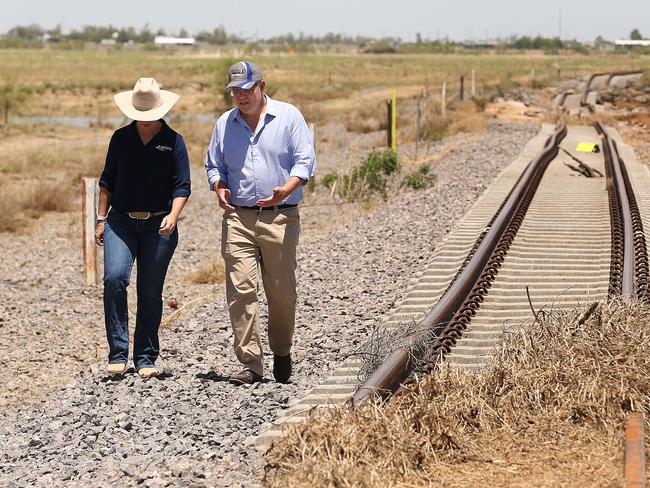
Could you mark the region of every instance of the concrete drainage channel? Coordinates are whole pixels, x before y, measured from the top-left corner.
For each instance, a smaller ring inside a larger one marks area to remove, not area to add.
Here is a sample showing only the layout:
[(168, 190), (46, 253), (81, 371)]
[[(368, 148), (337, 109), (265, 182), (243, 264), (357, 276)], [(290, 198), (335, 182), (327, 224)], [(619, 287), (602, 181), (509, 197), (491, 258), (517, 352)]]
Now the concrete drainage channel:
[[(531, 301), (537, 310), (542, 307), (570, 308), (588, 299), (607, 297), (610, 259), (610, 225), (605, 178), (586, 178), (573, 172), (564, 164), (573, 162), (566, 153), (560, 152), (549, 165), (495, 281), (480, 310), (446, 358), (451, 363), (479, 371), (489, 362), (490, 352), (506, 327), (515, 326), (532, 317), (525, 286), (529, 287)], [(498, 176), (494, 183), (474, 205), (440, 247), (429, 265), (411, 281), (407, 295), (383, 320), (382, 327), (395, 328), (407, 321), (421, 321), (446, 290), (471, 249), (530, 161), (538, 155), (553, 132), (553, 126), (545, 124), (539, 134), (531, 140), (517, 159)], [(273, 422), (263, 426), (255, 444), (263, 450), (290, 425), (305, 419), (313, 408), (330, 408), (351, 399), (359, 385), (358, 375), (360, 360), (350, 359)], [(650, 224), (643, 211), (650, 203), (650, 174), (646, 168), (636, 163), (632, 150), (623, 144), (615, 131), (607, 130), (615, 138), (635, 192), (645, 228)], [(586, 141), (600, 142), (595, 129), (588, 127), (570, 127), (561, 147), (574, 154), (577, 142)], [(581, 159), (590, 166), (605, 173), (602, 153), (580, 154)]]

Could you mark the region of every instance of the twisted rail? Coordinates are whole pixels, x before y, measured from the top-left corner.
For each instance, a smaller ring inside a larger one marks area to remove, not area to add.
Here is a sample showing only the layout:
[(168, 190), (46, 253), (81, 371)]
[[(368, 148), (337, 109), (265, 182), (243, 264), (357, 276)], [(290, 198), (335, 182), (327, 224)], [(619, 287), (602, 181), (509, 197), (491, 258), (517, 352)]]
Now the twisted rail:
[[(448, 352), (479, 307), (494, 279), (547, 167), (556, 156), (559, 150), (559, 144), (568, 131), (562, 121), (556, 128), (555, 132), (548, 138), (541, 153), (530, 162), (501, 206), (490, 222), (489, 226), (481, 235), (460, 271), (437, 303), (422, 321), (422, 325), (437, 339), (434, 348), (442, 353)], [(421, 352), (419, 346), (419, 337), (415, 333), (405, 339), (401, 346), (391, 352), (379, 367), (357, 390), (353, 396), (352, 402), (358, 404), (372, 395), (386, 396), (395, 391), (411, 372), (414, 360)]]

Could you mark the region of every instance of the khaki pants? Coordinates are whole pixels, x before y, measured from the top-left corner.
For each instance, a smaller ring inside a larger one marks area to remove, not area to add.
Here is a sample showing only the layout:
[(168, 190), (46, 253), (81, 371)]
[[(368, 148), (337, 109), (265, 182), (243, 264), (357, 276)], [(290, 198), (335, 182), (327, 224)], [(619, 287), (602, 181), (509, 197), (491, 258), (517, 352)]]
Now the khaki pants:
[(298, 207), (285, 209), (259, 211), (239, 208), (232, 212), (224, 212), (222, 227), (222, 250), (226, 271), (226, 296), (234, 337), (234, 348), (237, 359), (248, 369), (263, 376), (263, 357), (260, 340), (260, 329), (257, 296), (259, 275), (261, 275), (269, 307), (268, 331), (269, 345), (274, 354), (285, 356), (290, 353), (295, 322), (296, 294), (296, 250), (299, 238), (300, 220)]

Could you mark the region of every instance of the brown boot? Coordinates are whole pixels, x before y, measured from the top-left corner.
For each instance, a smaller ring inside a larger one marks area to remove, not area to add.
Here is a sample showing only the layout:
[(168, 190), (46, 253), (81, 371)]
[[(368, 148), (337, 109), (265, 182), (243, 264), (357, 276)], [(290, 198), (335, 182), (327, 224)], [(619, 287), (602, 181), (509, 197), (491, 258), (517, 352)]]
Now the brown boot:
[(250, 370), (246, 369), (230, 376), (229, 383), (240, 386), (246, 384), (251, 384), (262, 381), (262, 376)]
[(127, 367), (126, 363), (109, 363), (107, 366), (106, 370), (108, 374), (113, 375), (120, 375), (124, 374), (127, 368)]

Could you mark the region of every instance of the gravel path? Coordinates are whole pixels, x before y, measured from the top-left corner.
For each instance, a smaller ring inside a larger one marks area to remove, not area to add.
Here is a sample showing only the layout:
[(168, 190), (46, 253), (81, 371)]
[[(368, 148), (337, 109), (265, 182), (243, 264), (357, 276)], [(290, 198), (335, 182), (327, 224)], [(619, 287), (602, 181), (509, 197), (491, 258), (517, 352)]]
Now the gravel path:
[(194, 169), (194, 192), (180, 226), (182, 236), (168, 278), (165, 299), (176, 297), (182, 310), (173, 317), (166, 311), (166, 326), (161, 334), (163, 377), (145, 382), (132, 373), (113, 381), (103, 374), (105, 350), (99, 289), (81, 287), (79, 237), (74, 216), (54, 216), (36, 232), (22, 236), (0, 236), (5, 261), (0, 264), (0, 381), (3, 386), (0, 434), (0, 483), (4, 486), (106, 486), (253, 486), (260, 483), (259, 457), (251, 443), (261, 424), (270, 420), (327, 375), (339, 359), (357, 349), (378, 319), (404, 294), (409, 275), (431, 258), (434, 248), (499, 172), (512, 161), (535, 132), (535, 127), (489, 123), (489, 129), (470, 138), (456, 135), (457, 142), (466, 140), (433, 166), (439, 180), (430, 190), (403, 191), (389, 201), (365, 212), (342, 214), (339, 208), (328, 206), (305, 207), (301, 212), (305, 230), (299, 252), (299, 294), (294, 383), (282, 386), (270, 380), (254, 386), (237, 388), (227, 383), (227, 376), (238, 369), (231, 347), (232, 338), (221, 285), (191, 285), (183, 280), (187, 273), (214, 258), (218, 250), (220, 216), (199, 168)]

